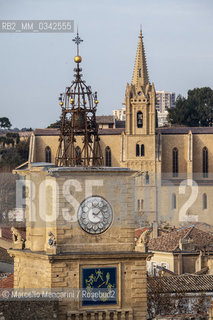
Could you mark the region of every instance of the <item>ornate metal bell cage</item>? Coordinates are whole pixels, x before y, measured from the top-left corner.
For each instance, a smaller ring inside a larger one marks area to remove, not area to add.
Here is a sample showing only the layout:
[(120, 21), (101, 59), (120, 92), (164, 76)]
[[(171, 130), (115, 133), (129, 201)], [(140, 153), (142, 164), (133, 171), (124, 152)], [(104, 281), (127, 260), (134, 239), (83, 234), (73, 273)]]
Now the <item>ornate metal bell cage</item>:
[(96, 91), (93, 95), (90, 85), (88, 87), (82, 79), (80, 64), (82, 60), (81, 56), (79, 54), (79, 44), (84, 40), (81, 40), (77, 31), (77, 35), (73, 40), (77, 45), (77, 54), (74, 59), (77, 66), (74, 70), (75, 74), (74, 75), (75, 79), (72, 83), (70, 87), (67, 87), (65, 93), (59, 95), (59, 103), (62, 109), (62, 115), (59, 141), (59, 145), (56, 157), (56, 166), (99, 166), (103, 165), (103, 159), (100, 146), (100, 139), (98, 133), (98, 126), (96, 120), (96, 112), (98, 103)]

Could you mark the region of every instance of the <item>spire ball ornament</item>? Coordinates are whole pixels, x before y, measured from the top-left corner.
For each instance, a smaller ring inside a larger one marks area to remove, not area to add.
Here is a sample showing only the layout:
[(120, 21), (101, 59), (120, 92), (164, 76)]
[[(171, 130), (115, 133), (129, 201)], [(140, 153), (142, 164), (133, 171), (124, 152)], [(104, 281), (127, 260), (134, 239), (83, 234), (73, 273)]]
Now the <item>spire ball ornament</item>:
[(78, 55), (77, 56), (76, 55), (74, 59), (75, 63), (81, 63), (82, 59), (82, 57)]

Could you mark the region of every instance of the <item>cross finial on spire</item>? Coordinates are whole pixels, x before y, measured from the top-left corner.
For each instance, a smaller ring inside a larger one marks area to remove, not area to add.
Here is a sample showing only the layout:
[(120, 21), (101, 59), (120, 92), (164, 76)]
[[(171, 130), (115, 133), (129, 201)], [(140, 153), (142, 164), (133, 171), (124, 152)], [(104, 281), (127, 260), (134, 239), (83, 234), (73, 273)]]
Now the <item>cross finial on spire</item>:
[(79, 46), (82, 41), (83, 43), (83, 40), (79, 37), (78, 28), (77, 26), (77, 34), (75, 38), (71, 40), (74, 41), (76, 43), (77, 47), (77, 55), (79, 55)]
[(135, 64), (132, 81), (132, 84), (138, 86), (146, 86), (148, 83), (149, 82), (147, 65), (146, 62), (145, 51), (143, 41), (142, 31), (142, 27), (140, 25), (140, 32), (138, 45), (136, 57)]
[(142, 31), (142, 24), (140, 24), (140, 33), (139, 38), (143, 39), (141, 38), (143, 38)]

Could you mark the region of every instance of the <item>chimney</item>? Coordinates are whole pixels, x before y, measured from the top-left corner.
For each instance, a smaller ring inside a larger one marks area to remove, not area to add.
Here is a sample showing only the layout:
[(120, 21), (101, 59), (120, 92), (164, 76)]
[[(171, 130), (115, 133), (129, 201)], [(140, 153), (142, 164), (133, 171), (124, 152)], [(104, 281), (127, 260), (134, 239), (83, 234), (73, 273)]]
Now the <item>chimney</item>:
[(154, 221), (152, 225), (153, 231), (153, 236), (151, 237), (156, 238), (158, 237), (158, 222), (156, 221)]

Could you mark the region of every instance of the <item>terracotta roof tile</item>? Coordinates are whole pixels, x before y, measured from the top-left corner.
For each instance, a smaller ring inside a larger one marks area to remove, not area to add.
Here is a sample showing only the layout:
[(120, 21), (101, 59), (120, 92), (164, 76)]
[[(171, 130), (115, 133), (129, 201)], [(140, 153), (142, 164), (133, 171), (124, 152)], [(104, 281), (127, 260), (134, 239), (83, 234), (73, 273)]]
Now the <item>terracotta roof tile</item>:
[(197, 275), (200, 275), (207, 274), (208, 270), (209, 272), (209, 267), (207, 266), (205, 267), (200, 270), (194, 273)]
[(177, 276), (177, 274), (170, 270), (164, 267), (158, 266), (157, 265), (157, 269), (160, 269), (158, 270), (169, 274), (175, 276)]
[[(213, 127), (163, 127), (159, 127), (161, 128), (156, 128), (156, 134), (159, 133), (166, 135), (167, 134), (171, 135), (172, 134), (177, 134), (175, 135), (182, 134), (188, 134), (190, 130), (193, 134), (213, 134)], [(60, 131), (59, 129), (55, 128), (47, 128), (45, 129), (35, 129), (34, 133), (35, 133), (36, 136), (44, 136), (42, 135), (49, 136), (55, 136), (59, 135)], [(113, 116), (97, 116), (97, 123), (101, 123), (110, 124), (114, 123)], [(125, 127), (125, 121), (116, 121), (116, 127), (124, 129)]]
[(160, 236), (161, 237), (151, 239), (148, 244), (148, 247), (150, 251), (167, 251), (171, 252), (179, 250), (179, 242), (181, 239), (192, 240), (192, 242), (196, 249), (201, 249), (207, 247), (211, 244), (213, 244), (213, 236), (212, 234), (198, 229), (193, 226), (187, 226), (189, 227), (185, 227), (172, 231), (167, 234)]
[(213, 127), (161, 127), (156, 129), (156, 133), (169, 134), (188, 134), (190, 130), (192, 133), (193, 134), (213, 134)]
[(35, 129), (34, 133), (35, 133), (36, 136), (59, 136), (60, 132), (61, 131), (57, 128), (47, 128), (45, 129)]
[[(202, 230), (206, 232), (212, 233), (213, 235), (213, 226), (204, 222), (193, 222), (193, 224), (197, 229)], [(192, 225), (192, 224), (191, 222), (188, 226)]]
[[(56, 128), (48, 128), (46, 129), (35, 129), (34, 133), (35, 133), (36, 136), (59, 136), (60, 132), (60, 130)], [(123, 130), (124, 132), (124, 128), (109, 128), (105, 129), (99, 129), (99, 134), (102, 135), (120, 135)]]
[(12, 265), (13, 261), (13, 258), (11, 257), (10, 256), (5, 248), (0, 247), (0, 261), (2, 262), (11, 263)]
[(108, 129), (99, 129), (99, 134), (102, 135), (120, 135), (124, 129), (122, 128), (110, 128)]
[(13, 288), (14, 286), (14, 275), (12, 274), (11, 274), (7, 275), (8, 276), (2, 278), (0, 281), (0, 288)]
[[(9, 228), (7, 227), (2, 227), (1, 230), (1, 234), (2, 234), (1, 238), (7, 240), (11, 240), (12, 242), (12, 232), (10, 226)], [(26, 232), (21, 230), (18, 231), (20, 232), (23, 239), (26, 240)]]
[(213, 291), (213, 275), (179, 275), (181, 276), (159, 277), (148, 277), (147, 280), (147, 288), (149, 293), (156, 293), (154, 292), (163, 293), (177, 293), (184, 292), (182, 293), (191, 292), (208, 292)]
[(1, 228), (1, 238), (5, 239), (6, 240), (11, 240), (12, 242), (12, 233), (11, 228), (3, 228), (5, 227)]
[(141, 234), (150, 229), (150, 227), (145, 227), (143, 228), (135, 229), (135, 238), (138, 239), (141, 235)]
[(97, 123), (109, 124), (113, 124), (114, 123), (114, 119), (113, 116), (109, 115), (104, 115), (100, 116), (96, 116), (96, 119)]

